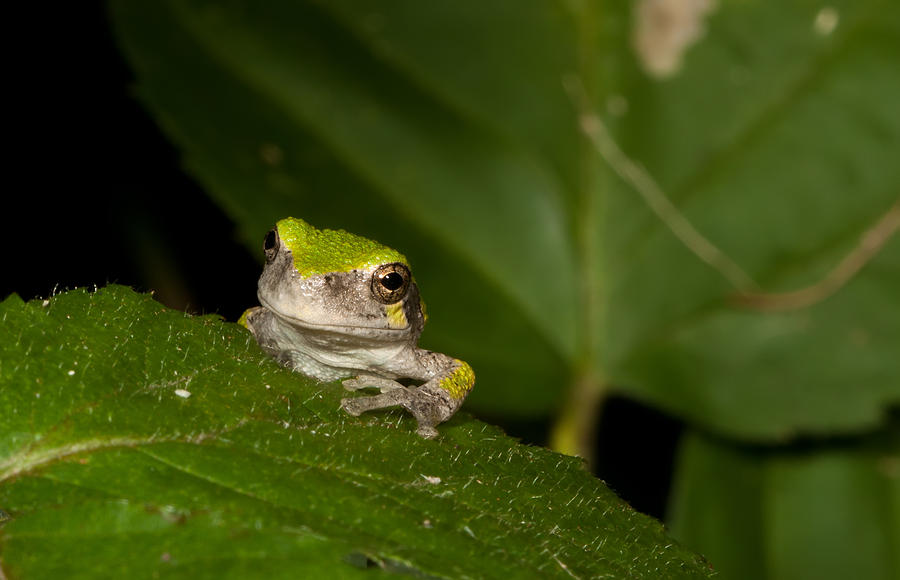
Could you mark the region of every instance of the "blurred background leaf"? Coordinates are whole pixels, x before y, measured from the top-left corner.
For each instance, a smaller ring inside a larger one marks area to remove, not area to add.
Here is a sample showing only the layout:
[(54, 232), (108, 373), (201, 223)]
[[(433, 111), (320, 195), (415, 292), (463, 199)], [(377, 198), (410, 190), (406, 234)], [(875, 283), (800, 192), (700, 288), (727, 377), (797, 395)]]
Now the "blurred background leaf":
[[(438, 8), (408, 1), (369, 5), (350, 2), (268, 4), (198, 2), (112, 2), (122, 43), (138, 73), (138, 92), (183, 150), (188, 167), (228, 211), (251, 246), (279, 216), (298, 214), (320, 226), (341, 227), (379, 239), (409, 253), (434, 318), (425, 339), (430, 347), (473, 361), (482, 386), (472, 394), (472, 409), (514, 415), (546, 413), (567, 393), (623, 391), (708, 428), (742, 438), (782, 439), (793, 434), (847, 432), (878, 426), (886, 406), (900, 401), (900, 371), (891, 354), (900, 351), (900, 310), (892, 307), (900, 288), (900, 244), (893, 240), (843, 288), (805, 308), (773, 313), (736, 308), (729, 300), (737, 290), (786, 291), (816, 284), (896, 201), (900, 174), (890, 147), (900, 140), (900, 113), (892, 96), (900, 93), (900, 75), (888, 65), (898, 39), (896, 8), (874, 1), (831, 6), (839, 21), (832, 29), (816, 28), (819, 8), (811, 4), (724, 3), (709, 15), (692, 16), (708, 32), (686, 56), (685, 69), (664, 80), (647, 76), (633, 53), (628, 6), (534, 2), (456, 3)], [(629, 155), (643, 163), (692, 223), (743, 268), (756, 285), (737, 289), (680, 242), (631, 185), (620, 181), (579, 129), (579, 118), (598, 112)], [(590, 110), (578, 111), (563, 86), (569, 78), (586, 88)], [(749, 31), (766, 29), (765, 43)]]
[(673, 533), (690, 545), (700, 546), (725, 578), (741, 579), (778, 578), (818, 578), (823, 579), (862, 578), (887, 580), (900, 577), (900, 557), (896, 548), (900, 543), (900, 454), (898, 450), (898, 421), (894, 421), (891, 427), (862, 440), (832, 440), (826, 445), (810, 442), (787, 449), (770, 449), (748, 446), (740, 447), (692, 431), (682, 442), (670, 521)]

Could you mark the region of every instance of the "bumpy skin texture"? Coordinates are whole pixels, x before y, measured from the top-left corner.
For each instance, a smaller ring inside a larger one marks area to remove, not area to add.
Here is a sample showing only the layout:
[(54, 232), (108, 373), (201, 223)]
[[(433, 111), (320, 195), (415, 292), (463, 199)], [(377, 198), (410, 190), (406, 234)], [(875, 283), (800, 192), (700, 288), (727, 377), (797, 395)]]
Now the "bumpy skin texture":
[(401, 254), (376, 242), (341, 231), (316, 229), (299, 219), (289, 218), (280, 221), (266, 239), (266, 265), (257, 287), (261, 306), (247, 310), (239, 322), (249, 329), (264, 350), (284, 365), (325, 382), (353, 376), (342, 384), (351, 391), (372, 387), (380, 390), (381, 394), (342, 399), (342, 408), (355, 417), (369, 410), (400, 406), (417, 418), (419, 435), (430, 438), (438, 434), (435, 426), (448, 419), (457, 411), (474, 384), (474, 373), (468, 364), (452, 357), (418, 348), (417, 343), (425, 321), (418, 289)]

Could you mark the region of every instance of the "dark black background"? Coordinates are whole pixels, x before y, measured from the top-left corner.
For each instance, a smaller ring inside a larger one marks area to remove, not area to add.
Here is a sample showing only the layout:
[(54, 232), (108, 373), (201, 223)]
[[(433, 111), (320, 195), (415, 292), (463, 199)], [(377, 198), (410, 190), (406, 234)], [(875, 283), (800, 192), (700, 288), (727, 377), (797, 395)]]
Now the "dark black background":
[[(202, 190), (181, 168), (178, 154), (134, 96), (132, 74), (116, 46), (102, 2), (19, 5), (7, 15), (6, 120), (6, 182), (2, 206), (2, 273), (0, 299), (14, 292), (27, 300), (71, 288), (119, 283), (144, 291), (153, 290), (157, 299), (171, 307), (198, 313), (218, 313), (233, 321), (255, 300), (255, 283), (261, 267), (256, 257), (235, 239), (234, 225), (205, 195)], [(657, 517), (663, 517), (679, 423), (626, 399), (612, 398), (604, 408), (593, 470), (634, 507)], [(545, 444), (546, 422), (503, 424), (509, 433), (535, 444)]]
[(255, 298), (255, 279), (260, 269), (252, 254), (235, 240), (233, 225), (181, 169), (178, 154), (134, 97), (132, 75), (116, 46), (102, 2), (60, 3), (52, 9), (19, 6), (12, 76), (7, 78), (8, 118), (7, 148), (14, 152), (7, 162), (8, 186), (15, 209), (4, 213), (2, 295), (15, 292), (26, 299), (73, 287), (115, 282), (155, 292), (158, 299), (170, 306), (195, 312), (216, 312), (234, 320)]

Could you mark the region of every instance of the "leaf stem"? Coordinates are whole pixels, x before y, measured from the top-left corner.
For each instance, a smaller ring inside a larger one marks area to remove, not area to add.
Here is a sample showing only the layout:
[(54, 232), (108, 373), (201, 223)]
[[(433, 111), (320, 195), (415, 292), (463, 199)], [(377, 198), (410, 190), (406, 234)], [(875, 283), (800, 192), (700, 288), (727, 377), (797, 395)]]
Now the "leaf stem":
[[(605, 200), (601, 183), (606, 174), (596, 162), (596, 154), (588, 135), (580, 133), (580, 173), (573, 218), (579, 269), (578, 307), (579, 311), (578, 326), (576, 372), (567, 392), (567, 397), (550, 434), (551, 447), (560, 452), (585, 458), (589, 462), (593, 460), (598, 420), (606, 392), (605, 382), (599, 378), (604, 371), (598, 368), (604, 346), (601, 331), (604, 327), (606, 303), (605, 289), (602, 284), (607, 278), (601, 270), (606, 264), (600, 255), (603, 226), (597, 224), (605, 219)], [(601, 86), (611, 84), (598, 76), (610, 74), (597, 64), (597, 46), (602, 41), (598, 18), (591, 3), (573, 5), (573, 17), (578, 37), (578, 73), (564, 76), (562, 80), (563, 88), (569, 92), (569, 84), (576, 83), (582, 90), (585, 98), (598, 92)], [(573, 102), (576, 123), (582, 116), (582, 110)]]
[(595, 457), (595, 444), (599, 417), (608, 390), (604, 382), (600, 381), (590, 372), (584, 372), (579, 375), (569, 390), (568, 398), (553, 427), (550, 439), (551, 448), (562, 453), (583, 457), (591, 466)]

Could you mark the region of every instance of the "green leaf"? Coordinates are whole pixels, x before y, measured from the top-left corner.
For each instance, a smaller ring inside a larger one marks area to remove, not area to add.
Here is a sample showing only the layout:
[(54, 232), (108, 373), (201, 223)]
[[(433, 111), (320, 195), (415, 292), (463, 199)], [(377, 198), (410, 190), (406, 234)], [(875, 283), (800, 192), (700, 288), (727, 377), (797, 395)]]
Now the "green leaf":
[[(182, 150), (186, 165), (228, 211), (253, 249), (276, 218), (302, 216), (317, 226), (345, 228), (394, 246), (410, 257), (433, 318), (424, 338), (428, 346), (472, 362), (480, 380), (469, 402), (477, 410), (514, 415), (547, 413), (571, 384), (624, 392), (719, 432), (746, 438), (783, 438), (792, 434), (861, 430), (880, 424), (885, 407), (900, 401), (900, 312), (893, 306), (900, 291), (900, 241), (881, 230), (884, 246), (846, 282), (793, 310), (766, 313), (734, 303), (736, 288), (727, 268), (707, 265), (697, 253), (697, 238), (707, 239), (768, 293), (813, 286), (844, 260), (897, 199), (900, 168), (894, 159), (900, 138), (900, 67), (900, 5), (886, 0), (837, 1), (825, 8), (809, 2), (720, 1), (710, 14), (697, 16), (701, 37), (683, 54), (683, 67), (667, 78), (648, 75), (636, 55), (629, 2), (496, 2), (272, 2), (144, 1), (112, 1), (112, 20), (138, 78), (138, 92)], [(603, 122), (626, 155), (645, 167), (677, 209), (653, 213), (661, 198), (616, 176), (622, 165), (579, 130)], [(567, 93), (565, 86), (583, 87), (587, 102)], [(696, 230), (676, 237), (681, 217)]]
[(705, 578), (712, 572), (701, 559), (670, 541), (659, 523), (630, 509), (575, 459), (513, 441), (495, 429), (461, 414), (441, 427), (441, 438), (432, 442), (416, 436), (414, 420), (395, 410), (353, 418), (339, 409), (341, 385), (319, 383), (281, 367), (263, 354), (245, 329), (212, 316), (194, 317), (164, 308), (147, 296), (118, 285), (90, 293), (78, 290), (25, 304), (14, 295), (0, 305), (0, 408), (0, 508), (9, 518), (0, 522), (1, 571), (10, 578), (185, 577), (372, 577), (369, 566), (426, 577), (554, 577)]
[(674, 536), (705, 554), (724, 579), (777, 579), (816, 578), (820, 580), (858, 578), (889, 580), (900, 576), (900, 502), (900, 431), (895, 423), (892, 431), (860, 441), (793, 449), (745, 448), (692, 433), (683, 440), (677, 471), (670, 524)]

